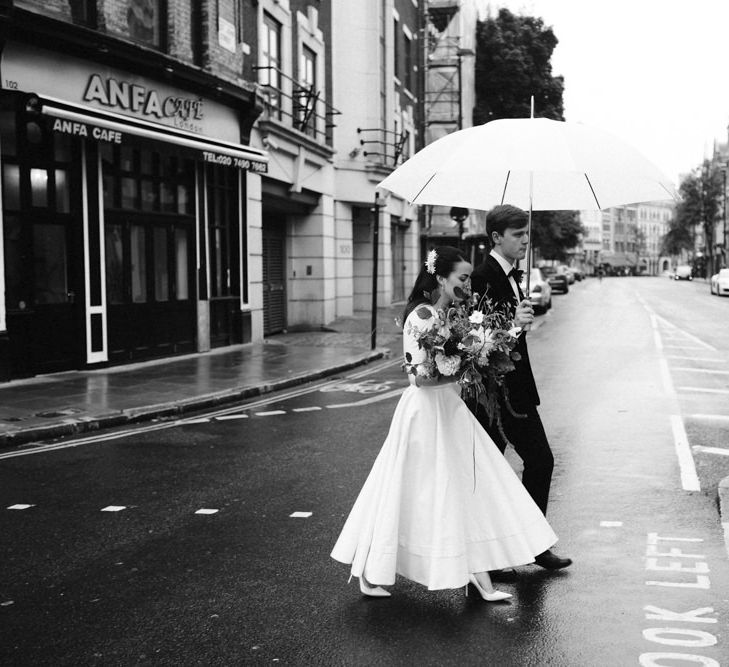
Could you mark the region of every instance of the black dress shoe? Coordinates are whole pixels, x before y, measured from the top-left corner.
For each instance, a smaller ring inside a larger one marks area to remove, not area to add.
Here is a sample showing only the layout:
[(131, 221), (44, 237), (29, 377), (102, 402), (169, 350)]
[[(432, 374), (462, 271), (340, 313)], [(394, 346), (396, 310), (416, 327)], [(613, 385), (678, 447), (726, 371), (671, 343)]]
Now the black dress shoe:
[(563, 558), (558, 556), (549, 550), (547, 550), (535, 557), (535, 563), (544, 568), (550, 570), (555, 570), (565, 568), (572, 564), (572, 560), (568, 558)]
[(504, 569), (489, 571), (489, 576), (492, 582), (513, 582), (517, 580), (517, 571), (513, 568), (504, 568)]

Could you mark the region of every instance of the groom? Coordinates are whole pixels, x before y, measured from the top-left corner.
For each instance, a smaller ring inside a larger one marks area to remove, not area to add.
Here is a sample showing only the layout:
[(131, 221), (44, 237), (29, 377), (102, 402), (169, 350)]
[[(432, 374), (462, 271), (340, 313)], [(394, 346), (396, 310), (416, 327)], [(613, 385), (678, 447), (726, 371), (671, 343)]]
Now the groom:
[[(504, 432), (523, 462), (522, 483), (542, 512), (546, 512), (554, 460), (537, 408), (540, 402), (529, 359), (525, 332), (520, 335), (516, 350), (522, 358), (515, 362), (515, 369), (504, 377), (510, 403), (515, 412), (527, 417), (514, 417), (505, 406), (500, 406)], [(471, 278), (473, 291), (492, 300), (494, 306), (511, 309), (514, 314), (515, 325), (524, 327), (531, 324), (535, 317), (529, 300), (525, 300), (519, 285), (522, 272), (516, 269), (519, 260), (525, 257), (528, 244), (528, 214), (521, 209), (510, 205), (500, 205), (489, 211), (486, 220), (487, 234), (492, 247), (490, 254), (473, 272)], [(552, 570), (568, 567), (573, 562), (548, 550), (536, 556), (535, 561), (541, 567)], [(507, 446), (495, 425), (491, 424), (483, 407), (479, 403), (475, 416), (503, 453)]]

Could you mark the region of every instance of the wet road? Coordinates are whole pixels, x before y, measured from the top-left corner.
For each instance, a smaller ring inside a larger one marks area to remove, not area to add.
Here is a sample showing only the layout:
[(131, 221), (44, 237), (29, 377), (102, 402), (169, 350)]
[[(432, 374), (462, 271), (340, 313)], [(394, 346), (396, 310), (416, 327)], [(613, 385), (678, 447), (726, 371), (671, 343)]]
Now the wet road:
[(716, 482), (727, 474), (727, 456), (709, 450), (726, 448), (728, 375), (704, 371), (729, 371), (729, 339), (714, 323), (727, 320), (729, 301), (708, 296), (708, 286), (655, 279), (587, 280), (554, 301), (554, 308), (529, 340), (542, 398), (541, 412), (557, 458), (549, 518), (560, 538), (556, 550), (575, 559), (572, 567), (555, 575), (534, 566), (520, 567), (517, 583), (498, 585), (515, 595), (508, 604), (489, 604), (458, 591), (429, 592), (400, 580), (389, 600), (363, 599), (343, 566), (329, 559), (329, 551), (386, 433), (403, 380), (395, 362), (376, 365), (353, 374), (181, 424), (156, 424), (115, 440), (106, 433), (62, 449), (0, 452), (0, 628), (0, 663), (12, 665), (150, 664), (179, 665), (289, 664), (294, 665), (472, 665), (527, 666), (720, 665), (728, 661), (729, 565), (716, 503)]

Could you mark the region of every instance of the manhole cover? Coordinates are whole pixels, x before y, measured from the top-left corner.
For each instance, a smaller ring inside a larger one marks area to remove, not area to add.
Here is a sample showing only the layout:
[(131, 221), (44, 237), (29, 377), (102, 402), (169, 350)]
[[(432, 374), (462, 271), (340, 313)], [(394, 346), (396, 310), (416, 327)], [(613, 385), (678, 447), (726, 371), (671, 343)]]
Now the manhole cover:
[(83, 412), (83, 410), (76, 408), (66, 408), (64, 409), (47, 411), (43, 412), (36, 413), (35, 416), (43, 418), (50, 418), (57, 417), (72, 416)]

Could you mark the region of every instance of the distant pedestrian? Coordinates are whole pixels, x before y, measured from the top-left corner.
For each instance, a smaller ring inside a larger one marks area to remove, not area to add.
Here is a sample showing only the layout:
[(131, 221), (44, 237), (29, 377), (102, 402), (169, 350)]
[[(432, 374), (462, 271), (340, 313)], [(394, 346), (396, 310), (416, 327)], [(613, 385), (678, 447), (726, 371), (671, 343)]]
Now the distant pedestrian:
[(528, 563), (556, 542), (557, 537), (495, 444), (462, 401), (456, 377), (420, 375), (420, 367), (430, 363), (425, 350), (419, 346), (417, 334), (445, 326), (437, 312), (461, 300), (468, 289), (472, 266), (462, 251), (445, 245), (434, 250), (417, 278), (404, 313), (403, 350), (409, 366), (416, 369), (395, 410), (386, 439), (359, 494), (331, 554), (333, 558), (351, 566), (351, 575), (358, 577), (362, 594), (384, 598), (391, 594), (381, 586), (394, 584), (398, 574), (433, 590), (462, 588), (470, 582), (487, 602), (510, 598), (510, 594), (494, 590), (488, 571)]
[[(503, 404), (501, 409), (503, 432), (524, 463), (522, 478), (525, 488), (546, 516), (554, 459), (537, 408), (540, 401), (530, 362), (525, 332), (520, 337), (516, 348), (520, 357), (515, 363), (516, 368), (504, 378), (512, 411)], [(528, 327), (534, 319), (533, 308), (521, 291), (520, 279), (516, 277), (518, 261), (525, 257), (528, 244), (528, 213), (514, 206), (503, 205), (494, 207), (487, 215), (486, 228), (492, 248), (490, 255), (472, 272), (473, 291), (490, 298), (499, 307), (513, 311), (515, 324)], [(490, 420), (483, 406), (478, 404), (475, 415), (503, 453), (507, 445), (499, 429)], [(568, 558), (561, 558), (548, 549), (534, 558), (537, 565), (552, 570), (569, 566), (572, 561)]]

